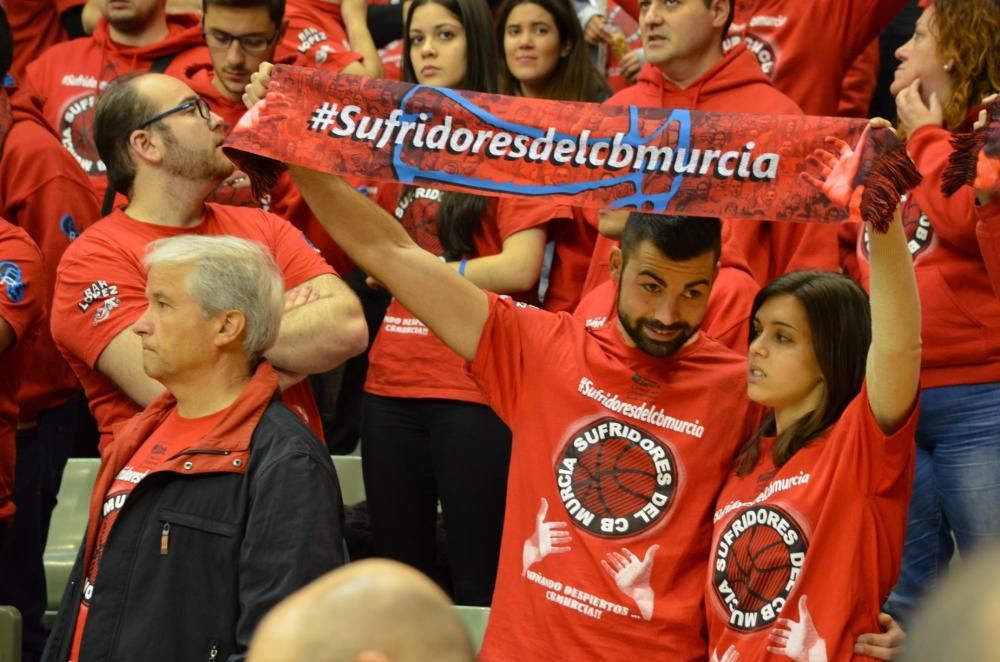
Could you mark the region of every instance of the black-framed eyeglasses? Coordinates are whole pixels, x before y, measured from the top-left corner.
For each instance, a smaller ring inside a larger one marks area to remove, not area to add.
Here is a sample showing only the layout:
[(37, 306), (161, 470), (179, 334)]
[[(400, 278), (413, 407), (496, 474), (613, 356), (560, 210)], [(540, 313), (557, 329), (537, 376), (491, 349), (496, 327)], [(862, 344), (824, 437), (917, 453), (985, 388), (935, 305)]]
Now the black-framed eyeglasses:
[(246, 53), (259, 54), (267, 50), (278, 37), (281, 30), (280, 26), (270, 36), (255, 34), (237, 36), (221, 30), (211, 29), (202, 32), (203, 39), (209, 48), (223, 50), (228, 49), (233, 41), (237, 41), (241, 49)]
[(193, 107), (196, 108), (200, 116), (207, 122), (211, 120), (211, 110), (209, 104), (203, 99), (199, 97), (182, 103), (175, 107), (162, 112), (143, 122), (135, 130), (141, 130), (156, 122), (161, 120), (171, 115), (183, 112)]

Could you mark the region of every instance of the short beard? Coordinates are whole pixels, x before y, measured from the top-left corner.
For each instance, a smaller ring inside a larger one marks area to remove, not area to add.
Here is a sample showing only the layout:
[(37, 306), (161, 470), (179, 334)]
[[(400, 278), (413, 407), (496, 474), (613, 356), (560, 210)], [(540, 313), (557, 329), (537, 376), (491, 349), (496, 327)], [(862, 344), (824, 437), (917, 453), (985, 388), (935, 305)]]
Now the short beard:
[[(670, 325), (663, 325), (651, 318), (640, 318), (634, 321), (624, 313), (621, 307), (620, 292), (616, 304), (618, 318), (629, 337), (638, 348), (645, 353), (658, 358), (668, 357), (674, 354), (687, 343), (698, 330), (685, 323), (677, 323)], [(642, 334), (642, 327), (654, 327), (657, 331), (670, 330), (679, 331), (678, 337), (670, 341), (656, 341)]]
[(164, 127), (162, 133), (169, 156), (164, 163), (165, 169), (170, 173), (189, 180), (212, 182), (213, 188), (227, 179), (235, 171), (235, 166), (227, 160), (217, 158), (214, 148), (208, 155), (202, 154), (180, 147), (169, 127)]

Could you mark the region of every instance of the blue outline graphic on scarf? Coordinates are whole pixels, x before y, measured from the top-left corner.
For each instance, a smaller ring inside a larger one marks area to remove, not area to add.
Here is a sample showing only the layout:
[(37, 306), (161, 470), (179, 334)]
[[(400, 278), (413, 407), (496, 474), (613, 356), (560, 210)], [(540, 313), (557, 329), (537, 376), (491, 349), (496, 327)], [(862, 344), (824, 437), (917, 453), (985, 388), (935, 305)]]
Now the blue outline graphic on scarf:
[[(555, 185), (522, 186), (514, 183), (475, 178), (441, 171), (422, 170), (404, 163), (402, 159), (403, 145), (397, 144), (393, 150), (393, 166), (399, 182), (409, 184), (418, 182), (438, 182), (491, 192), (502, 192), (528, 196), (541, 196), (557, 194), (576, 194), (586, 191), (597, 190), (629, 182), (635, 189), (635, 194), (615, 201), (608, 206), (612, 208), (629, 207), (646, 208), (663, 213), (680, 188), (685, 176), (681, 174), (674, 175), (669, 191), (652, 194), (641, 193), (644, 173), (636, 172), (602, 180)], [(501, 130), (537, 138), (544, 137), (546, 132), (538, 128), (507, 122), (480, 108), (453, 90), (416, 84), (400, 101), (401, 121), (419, 122), (418, 113), (407, 113), (404, 108), (411, 96), (424, 89), (431, 89), (456, 103), (480, 121)], [(629, 109), (629, 129), (622, 143), (635, 148), (655, 141), (673, 123), (677, 123), (678, 135), (676, 149), (689, 150), (691, 142), (691, 111), (674, 109), (660, 127), (646, 138), (638, 134), (638, 109), (633, 105)], [(611, 144), (612, 138), (591, 138), (587, 141), (589, 145)], [(580, 137), (558, 132), (554, 140), (566, 139), (577, 141)]]

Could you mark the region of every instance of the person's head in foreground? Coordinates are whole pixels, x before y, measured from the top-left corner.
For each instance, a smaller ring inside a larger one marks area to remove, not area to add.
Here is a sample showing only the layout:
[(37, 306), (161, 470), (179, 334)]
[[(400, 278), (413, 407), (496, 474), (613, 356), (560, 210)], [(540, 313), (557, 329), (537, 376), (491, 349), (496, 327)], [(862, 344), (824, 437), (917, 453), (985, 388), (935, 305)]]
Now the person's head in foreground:
[(945, 129), (956, 130), (967, 123), (971, 124), (970, 111), (987, 96), (1000, 89), (1000, 51), (997, 47), (997, 36), (1000, 32), (1000, 3), (994, 0), (922, 0), (923, 11), (916, 24), (912, 37), (894, 53), (899, 63), (889, 90), (895, 97), (906, 91), (918, 94), (924, 106), (931, 108), (939, 105)]
[(321, 577), (282, 601), (263, 619), (252, 640), (248, 655), (248, 662), (290, 662), (304, 660), (312, 662), (472, 662), (474, 656), (468, 637), (447, 596), (432, 582), (418, 571), (393, 561), (372, 559), (352, 563)]
[(621, 248), (613, 250), (610, 259), (612, 279), (618, 286), (617, 303), (618, 325), (626, 344), (655, 357), (669, 357), (694, 338), (704, 318), (711, 288), (718, 271), (721, 252), (721, 220), (714, 218), (668, 216), (634, 212), (628, 217), (621, 240)]
[(797, 451), (836, 422), (852, 399), (859, 393), (865, 376), (866, 360), (871, 342), (871, 314), (868, 298), (863, 289), (847, 276), (824, 272), (792, 272), (776, 279), (759, 291), (752, 306), (748, 368), (748, 397), (772, 410), (761, 429), (742, 448), (736, 462), (737, 474), (746, 475), (759, 460), (761, 437), (778, 434), (772, 453), (779, 468)]
[[(184, 394), (205, 389), (222, 377), (246, 381), (264, 352), (274, 343), (279, 329), (283, 307), (283, 280), (272, 259), (261, 246), (249, 241), (229, 236), (212, 237), (183, 235), (153, 242), (145, 258), (148, 274), (146, 287), (147, 309), (132, 328), (141, 337), (143, 368), (149, 376), (159, 381), (181, 399)], [(211, 391), (202, 397), (212, 398)]]
[(1000, 547), (994, 544), (983, 549), (965, 560), (928, 595), (922, 606), (915, 614), (901, 662), (991, 662), (1000, 659), (1000, 642), (996, 635), (997, 624), (1000, 620)]
[(214, 72), (212, 84), (222, 95), (233, 100), (240, 100), (252, 73), (257, 70), (261, 62), (273, 62), (276, 48), (287, 28), (288, 21), (284, 18), (285, 0), (203, 0), (202, 21), (203, 38), (208, 49)]
[(96, 104), (94, 126), (95, 142), (102, 160), (106, 164), (109, 181), (116, 190), (128, 196), (131, 201), (150, 192), (171, 188), (177, 191), (189, 191), (201, 200), (231, 174), (235, 168), (221, 150), (225, 138), (222, 119), (211, 111), (207, 103), (179, 79), (161, 74), (125, 74), (110, 83)]

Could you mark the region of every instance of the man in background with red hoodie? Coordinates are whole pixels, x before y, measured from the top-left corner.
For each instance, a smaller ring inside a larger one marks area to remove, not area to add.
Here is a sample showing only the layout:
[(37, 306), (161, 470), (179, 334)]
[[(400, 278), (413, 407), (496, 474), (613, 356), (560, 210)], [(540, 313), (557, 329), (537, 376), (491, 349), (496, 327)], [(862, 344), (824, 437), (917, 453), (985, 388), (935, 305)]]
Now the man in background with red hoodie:
[[(40, 250), (45, 262), (30, 294), (39, 304), (40, 325), (33, 338), (19, 338), (24, 365), (18, 376), (8, 355), (0, 356), (0, 371), (6, 379), (20, 377), (20, 385), (10, 403), (18, 406), (13, 500), (18, 513), (5, 543), (0, 546), (0, 604), (14, 605), (23, 617), (22, 661), (38, 662), (48, 634), (41, 621), (48, 601), (43, 556), (49, 525), (67, 458), (74, 447), (96, 448), (96, 431), (79, 383), (51, 339), (47, 311), (52, 297), (57, 265), (72, 241), (99, 217), (99, 203), (84, 173), (38, 117), (11, 109), (6, 90), (0, 89), (0, 216), (27, 233)], [(12, 32), (0, 9), (0, 70), (6, 70), (12, 60)], [(0, 267), (0, 280), (6, 271)]]
[[(731, 0), (641, 0), (640, 26), (647, 62), (640, 71), (637, 84), (614, 95), (607, 104), (690, 109), (702, 111), (800, 115), (801, 111), (794, 102), (776, 89), (762, 72), (755, 57), (741, 44), (723, 55), (722, 43), (732, 21), (733, 7)], [(757, 281), (762, 284), (783, 273), (799, 269), (838, 270), (837, 227), (812, 224), (778, 223), (740, 220), (732, 221), (733, 243), (727, 245), (741, 249)], [(607, 253), (614, 240), (604, 235), (598, 242), (585, 288), (587, 292), (608, 279)], [(624, 226), (624, 214), (617, 224)]]
[(171, 65), (178, 54), (201, 45), (200, 22), (196, 14), (166, 14), (166, 0), (101, 0), (101, 17), (92, 36), (61, 43), (53, 46), (28, 66), (15, 99), (15, 105), (37, 109), (89, 177), (107, 213), (114, 196), (106, 193), (108, 185), (105, 165), (101, 161), (93, 141), (92, 120), (97, 94), (114, 78), (125, 73), (154, 70), (172, 74), (178, 73)]

